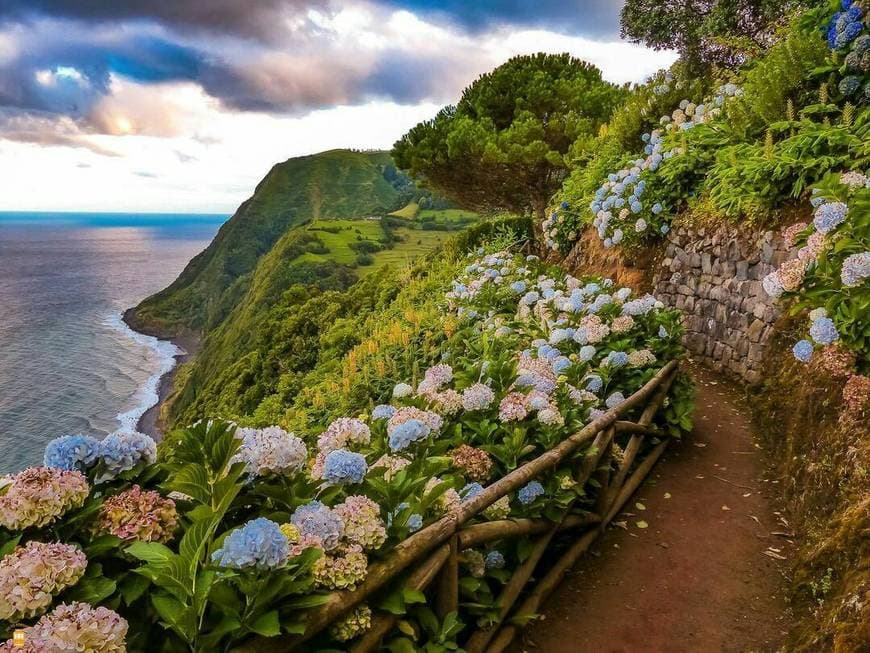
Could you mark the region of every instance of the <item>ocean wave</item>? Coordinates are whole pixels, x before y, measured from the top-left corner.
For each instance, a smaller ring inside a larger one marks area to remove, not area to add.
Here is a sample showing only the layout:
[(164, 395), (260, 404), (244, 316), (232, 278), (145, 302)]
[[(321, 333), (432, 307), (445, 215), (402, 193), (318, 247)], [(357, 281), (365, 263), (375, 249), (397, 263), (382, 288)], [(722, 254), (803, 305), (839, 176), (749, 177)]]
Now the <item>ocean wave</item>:
[(172, 371), (176, 364), (176, 356), (184, 354), (184, 351), (173, 343), (134, 331), (123, 320), (122, 314), (118, 313), (109, 316), (105, 319), (104, 324), (119, 332), (134, 342), (147, 348), (156, 356), (155, 371), (137, 391), (134, 396), (136, 403), (135, 407), (127, 411), (118, 413), (117, 418), (119, 425), (119, 431), (136, 431), (139, 421), (146, 412), (158, 403), (159, 399), (158, 391), (161, 378), (166, 374)]

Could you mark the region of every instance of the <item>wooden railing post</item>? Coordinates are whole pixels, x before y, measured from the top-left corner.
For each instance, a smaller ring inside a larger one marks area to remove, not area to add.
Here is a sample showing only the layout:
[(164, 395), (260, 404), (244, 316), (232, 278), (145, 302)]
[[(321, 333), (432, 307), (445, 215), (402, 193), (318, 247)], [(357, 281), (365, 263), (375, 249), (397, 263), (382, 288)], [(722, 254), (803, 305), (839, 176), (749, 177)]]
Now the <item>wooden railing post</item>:
[(454, 535), (449, 542), (449, 556), (440, 573), (436, 609), (439, 618), (443, 620), (449, 613), (458, 611), (459, 595), (459, 540), (458, 535)]

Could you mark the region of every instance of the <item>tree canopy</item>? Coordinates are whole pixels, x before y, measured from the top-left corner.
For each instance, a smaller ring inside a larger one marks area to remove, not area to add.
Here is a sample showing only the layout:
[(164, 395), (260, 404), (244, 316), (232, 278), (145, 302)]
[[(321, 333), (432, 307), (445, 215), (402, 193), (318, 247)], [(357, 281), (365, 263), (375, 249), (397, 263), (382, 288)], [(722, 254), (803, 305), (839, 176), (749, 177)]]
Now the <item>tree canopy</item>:
[(568, 54), (517, 56), (478, 79), (465, 89), (457, 105), (444, 107), (435, 118), (417, 125), (395, 144), (393, 154), (396, 163), (439, 193), (466, 207), (481, 211), (504, 210), (522, 213), (532, 210), (542, 214), (550, 197), (559, 188), (567, 173), (571, 147), (581, 137), (594, 135), (624, 97), (626, 89), (604, 81), (598, 68)]
[(774, 28), (798, 7), (818, 4), (823, 0), (626, 0), (621, 16), (621, 28), (623, 37), (643, 43), (652, 48), (677, 50), (689, 66), (696, 70), (708, 64), (731, 67), (744, 63), (748, 56), (755, 56), (771, 44)]

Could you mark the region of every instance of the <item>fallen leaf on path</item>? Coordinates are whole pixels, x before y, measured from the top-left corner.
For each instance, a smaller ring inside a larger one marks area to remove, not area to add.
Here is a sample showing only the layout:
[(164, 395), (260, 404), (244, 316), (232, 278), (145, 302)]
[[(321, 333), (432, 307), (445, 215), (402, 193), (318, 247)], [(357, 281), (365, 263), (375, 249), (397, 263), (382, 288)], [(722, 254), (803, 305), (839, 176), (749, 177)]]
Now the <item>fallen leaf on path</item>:
[(728, 511), (732, 510), (726, 505), (723, 505), (721, 509), (724, 511)]
[(788, 559), (786, 557), (772, 551), (766, 550), (762, 553), (772, 558), (774, 558), (780, 560), (784, 560)]
[(746, 493), (742, 495), (745, 498), (751, 496), (752, 493), (750, 492), (751, 493)]
[(664, 498), (666, 499), (670, 499), (672, 495), (670, 493), (666, 492), (665, 494), (664, 492)]
[(707, 444), (705, 443), (699, 442), (695, 442), (694, 445), (695, 446), (699, 448), (703, 448), (707, 446)]
[(669, 549), (669, 545), (667, 543), (663, 542), (657, 542), (657, 545), (665, 549)]
[(695, 479), (703, 479), (706, 478), (702, 475), (696, 475)]
[(645, 521), (640, 521), (636, 522), (636, 526), (640, 529), (645, 529), (648, 527), (648, 523)]
[(626, 530), (628, 529), (626, 521), (616, 521), (611, 524), (614, 526)]
[(643, 511), (646, 509), (645, 505), (641, 503), (637, 502), (635, 505), (638, 510)]
[(753, 520), (760, 525), (761, 523), (759, 519), (756, 516), (752, 515), (747, 515)]

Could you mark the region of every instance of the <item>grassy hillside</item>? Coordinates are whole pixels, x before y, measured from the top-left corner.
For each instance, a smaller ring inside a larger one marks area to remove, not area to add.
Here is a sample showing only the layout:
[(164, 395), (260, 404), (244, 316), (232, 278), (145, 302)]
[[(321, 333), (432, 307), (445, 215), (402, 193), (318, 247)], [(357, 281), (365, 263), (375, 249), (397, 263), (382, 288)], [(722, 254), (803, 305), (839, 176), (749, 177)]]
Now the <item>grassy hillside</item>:
[[(137, 328), (164, 335), (191, 332), (201, 338), (201, 348), (195, 360), (183, 367), (177, 376), (172, 400), (164, 415), (169, 423), (193, 421), (206, 414), (219, 414), (241, 418), (254, 412), (265, 397), (276, 393), (279, 384), (292, 389), (294, 376), (307, 370), (317, 361), (321, 333), (340, 320), (363, 314), (390, 294), (371, 291), (421, 255), (436, 249), (451, 233), (479, 220), (475, 214), (454, 209), (429, 209), (421, 220), (386, 216), (424, 194), (397, 170), (386, 153), (337, 150), (291, 160), (275, 166), (202, 254), (196, 257), (171, 286), (141, 303), (128, 317)], [(426, 202), (444, 202), (425, 194)]]
[[(152, 331), (173, 333), (183, 329), (204, 332), (218, 325), (248, 291), (256, 264), (291, 229), (315, 220), (352, 219), (384, 214), (404, 205), (408, 200), (408, 179), (396, 173), (388, 153), (334, 150), (314, 155), (290, 159), (274, 166), (256, 188), (253, 196), (242, 204), (232, 218), (223, 226), (210, 246), (193, 260), (171, 286), (140, 303), (135, 312), (136, 323)], [(293, 247), (302, 245), (293, 237)]]

